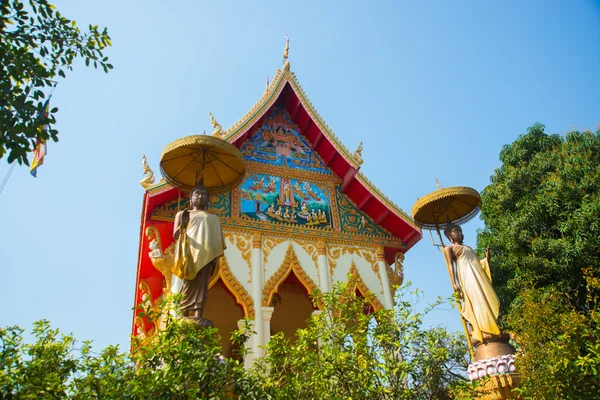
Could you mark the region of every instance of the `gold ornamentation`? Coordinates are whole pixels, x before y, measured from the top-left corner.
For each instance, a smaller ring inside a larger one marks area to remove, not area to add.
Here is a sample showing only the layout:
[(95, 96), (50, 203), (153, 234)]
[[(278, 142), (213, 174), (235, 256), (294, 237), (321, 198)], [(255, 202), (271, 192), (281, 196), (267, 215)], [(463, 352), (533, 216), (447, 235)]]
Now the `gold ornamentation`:
[(264, 239), (263, 254), (263, 265), (266, 272), (267, 259), (270, 254), (270, 253), (275, 247), (284, 242), (290, 240), (289, 238), (284, 238), (286, 237), (281, 238), (271, 237), (265, 237)]
[(363, 234), (356, 234), (345, 232), (337, 232), (330, 229), (331, 228), (307, 227), (279, 222), (272, 222), (256, 220), (242, 216), (242, 218), (237, 219), (222, 217), (220, 219), (224, 230), (229, 232), (238, 231), (250, 232), (257, 230), (267, 232), (271, 235), (285, 236), (289, 238), (297, 238), (300, 240), (305, 240), (309, 238), (324, 239), (329, 243), (349, 244), (362, 243), (368, 243), (373, 246), (378, 245), (400, 249), (405, 247), (402, 241), (392, 236), (383, 236)]
[(378, 261), (382, 261), (385, 262), (385, 256), (384, 247), (382, 246), (377, 246), (376, 252)]
[[(403, 285), (402, 284), (404, 279), (403, 264), (403, 263), (405, 256), (402, 252), (397, 252), (395, 255), (395, 260), (394, 264), (395, 264), (393, 272), (394, 276), (395, 276), (394, 281), (397, 286)], [(391, 269), (392, 268), (388, 266), (389, 270), (388, 271), (388, 276)], [(390, 282), (392, 282), (392, 280), (390, 277)]]
[(327, 253), (327, 246), (325, 241), (321, 240), (320, 240), (318, 241), (317, 242), (317, 251), (318, 255), (326, 255)]
[[(160, 310), (161, 296), (157, 297), (153, 303), (151, 289), (148, 283), (144, 280), (140, 280), (139, 287), (138, 285), (141, 295), (141, 300), (138, 305), (146, 315), (148, 317), (144, 318), (138, 315), (134, 319), (134, 323), (136, 327), (137, 335), (141, 337), (143, 340), (147, 339), (155, 334), (159, 325), (161, 315)], [(146, 331), (146, 319), (153, 327)], [(155, 317), (151, 319), (149, 316)]]
[(250, 278), (248, 282), (252, 282), (252, 274), (251, 257), (252, 243), (251, 238), (243, 235), (238, 234), (226, 233), (224, 232), (224, 239), (230, 239), (231, 243), (235, 245), (237, 249), (241, 252), (241, 256), (246, 263), (249, 271)]
[(296, 243), (304, 249), (312, 259), (315, 265), (315, 268), (317, 268), (317, 262), (318, 250), (314, 243), (302, 241), (296, 241)]
[(174, 263), (174, 244), (172, 244), (163, 251), (162, 250), (162, 246), (160, 234), (157, 228), (150, 224), (145, 231), (146, 236), (150, 241), (149, 246), (150, 250), (149, 255), (151, 261), (154, 267), (162, 274), (164, 279), (163, 286), (163, 293), (167, 294), (170, 290), (172, 277), (171, 269)]
[(356, 162), (359, 166), (363, 164), (362, 153), (363, 146), (363, 142), (361, 141), (357, 149), (353, 154), (353, 156)]
[(402, 285), (404, 276), (403, 277), (403, 273), (399, 276), (390, 266), (386, 266), (387, 273), (388, 275), (388, 279), (392, 287), (398, 287)]
[(283, 57), (284, 69), (288, 72), (290, 68), (290, 64), (288, 60), (289, 52), (289, 37), (290, 36), (286, 35), (286, 45), (284, 51)]
[(266, 84), (265, 91), (263, 96), (266, 96), (268, 94), (269, 88), (269, 78), (267, 74), (266, 79)]
[(323, 120), (307, 97), (303, 89), (297, 80), (295, 74), (284, 67), (284, 70), (278, 70), (271, 85), (274, 89), (268, 97), (263, 96), (245, 115), (228, 130), (227, 140), (231, 142), (235, 141), (246, 132), (243, 128), (250, 128), (257, 120), (261, 118), (274, 103), (285, 86), (288, 82), (297, 95), (302, 105), (318, 128), (324, 133), (326, 137), (334, 146), (340, 155), (353, 166), (358, 169), (359, 165), (355, 161), (350, 152), (340, 141)]
[(223, 138), (226, 134), (226, 132), (222, 130), (222, 126), (218, 123), (214, 117), (211, 112), (209, 112), (209, 116), (212, 126), (215, 130), (212, 132), (212, 136), (217, 136), (215, 137)]
[(259, 233), (252, 235), (252, 247), (255, 248), (262, 248), (262, 233), (259, 232)]
[(317, 288), (317, 286), (302, 268), (293, 249), (292, 245), (290, 242), (285, 257), (280, 267), (269, 279), (266, 283), (263, 289), (263, 300), (262, 304), (265, 308), (271, 304), (274, 294), (278, 292), (279, 285), (286, 279), (289, 274), (293, 271), (303, 285), (309, 293), (313, 293)]
[(353, 260), (350, 268), (350, 272), (351, 276), (356, 282), (355, 286), (352, 291), (358, 290), (361, 294), (371, 305), (376, 312), (384, 307), (372, 291), (370, 291), (362, 279)]
[(378, 268), (378, 262), (376, 253), (373, 248), (367, 247), (360, 247), (355, 245), (343, 246), (330, 246), (327, 247), (327, 252), (331, 277), (337, 265), (338, 258), (346, 254), (355, 255), (367, 261), (371, 266), (371, 268), (381, 280)]
[(337, 265), (337, 260), (341, 257), (343, 248), (342, 246), (331, 246), (331, 245), (327, 247), (327, 251), (328, 261), (330, 272), (330, 277), (333, 277), (333, 273)]
[(214, 276), (209, 284), (209, 288), (213, 286), (219, 278), (221, 278), (226, 287), (233, 293), (237, 302), (243, 306), (245, 318), (253, 319), (255, 316), (255, 309), (253, 300), (243, 285), (240, 283), (232, 272), (225, 255), (218, 260), (218, 273)]
[(324, 182), (336, 184), (341, 184), (342, 180), (337, 175), (333, 174), (329, 175), (321, 172), (310, 171), (282, 166), (270, 165), (248, 160), (246, 163), (247, 170), (254, 174), (261, 173), (280, 176), (289, 176), (299, 180), (306, 180), (318, 184)]
[(154, 174), (151, 168), (149, 167), (145, 154), (142, 155), (142, 160), (143, 174), (144, 176), (140, 183), (144, 189), (147, 189), (154, 184), (155, 181)]

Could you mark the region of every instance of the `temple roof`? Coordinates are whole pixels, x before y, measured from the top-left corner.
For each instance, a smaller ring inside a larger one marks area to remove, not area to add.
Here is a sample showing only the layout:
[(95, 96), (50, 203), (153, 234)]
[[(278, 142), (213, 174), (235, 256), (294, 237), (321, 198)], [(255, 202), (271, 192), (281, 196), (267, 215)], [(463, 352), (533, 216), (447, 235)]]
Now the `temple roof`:
[(361, 211), (370, 216), (374, 222), (386, 229), (404, 242), (407, 246), (403, 249), (404, 253), (423, 237), (421, 230), (411, 217), (389, 199), (359, 171), (362, 162), (360, 151), (353, 153), (348, 150), (323, 120), (309, 100), (294, 74), (289, 68), (287, 61), (285, 67), (278, 71), (260, 100), (243, 117), (224, 133), (222, 137), (239, 148), (250, 137), (276, 104), (282, 104), (297, 125), (302, 135), (310, 142), (313, 149), (319, 154), (326, 164), (341, 180), (342, 193), (349, 197)]

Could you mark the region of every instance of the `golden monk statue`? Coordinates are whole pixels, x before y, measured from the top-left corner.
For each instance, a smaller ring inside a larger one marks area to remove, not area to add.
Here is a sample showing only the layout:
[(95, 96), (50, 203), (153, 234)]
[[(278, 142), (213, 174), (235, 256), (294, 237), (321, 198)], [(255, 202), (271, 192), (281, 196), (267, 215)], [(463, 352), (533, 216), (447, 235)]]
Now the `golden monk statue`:
[(201, 185), (197, 185), (190, 193), (190, 208), (176, 213), (173, 236), (176, 241), (175, 261), (172, 273), (184, 281), (181, 288), (172, 290), (183, 294), (181, 306), (182, 315), (200, 325), (213, 325), (210, 321), (203, 319), (202, 316), (207, 297), (210, 278), (219, 258), (223, 255), (226, 247), (219, 218), (207, 211), (209, 199), (209, 190)]
[(500, 305), (499, 300), (492, 286), (489, 264), (490, 254), (489, 249), (485, 249), (485, 257), (481, 261), (473, 249), (463, 244), (464, 236), (460, 227), (453, 224), (448, 224), (443, 232), (452, 244), (444, 249), (445, 257), (449, 267), (450, 275), (454, 291), (459, 293), (463, 303), (462, 316), (471, 325), (471, 337), (481, 343), (491, 338), (498, 337), (501, 333), (497, 323)]

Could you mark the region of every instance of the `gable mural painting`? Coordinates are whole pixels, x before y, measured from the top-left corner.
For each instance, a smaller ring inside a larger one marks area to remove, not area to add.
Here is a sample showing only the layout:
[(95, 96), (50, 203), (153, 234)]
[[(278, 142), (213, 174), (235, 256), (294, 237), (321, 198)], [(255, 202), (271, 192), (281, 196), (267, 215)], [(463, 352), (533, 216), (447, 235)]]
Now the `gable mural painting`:
[(293, 178), (264, 174), (254, 174), (247, 178), (241, 186), (241, 213), (249, 218), (273, 222), (277, 221), (301, 225), (318, 227), (331, 226), (330, 202), (327, 185), (314, 183)]
[(276, 166), (293, 168), (329, 175), (333, 175), (317, 154), (313, 152), (308, 142), (299, 132), (297, 125), (293, 122), (285, 109), (281, 105), (276, 105), (273, 110), (265, 120), (265, 122), (240, 149), (246, 160)]

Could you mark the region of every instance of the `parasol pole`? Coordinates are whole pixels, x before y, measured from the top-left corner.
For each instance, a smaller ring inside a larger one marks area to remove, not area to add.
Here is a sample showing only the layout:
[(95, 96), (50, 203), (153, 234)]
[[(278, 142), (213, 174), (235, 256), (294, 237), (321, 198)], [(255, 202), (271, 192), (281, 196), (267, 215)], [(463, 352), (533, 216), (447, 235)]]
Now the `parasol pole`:
[[(461, 321), (465, 334), (467, 341), (470, 354), (472, 360), (475, 360), (474, 350), (468, 330), (464, 319), (462, 315), (462, 309), (461, 302), (455, 298), (456, 305), (459, 312)], [(439, 226), (437, 222), (434, 217), (434, 219), (437, 233), (442, 247), (442, 252), (445, 248), (445, 246), (441, 235)], [(444, 256), (450, 279), (451, 279), (452, 275), (450, 272), (450, 268), (452, 268), (451, 263), (449, 266), (448, 259), (447, 261), (444, 252)], [(451, 288), (453, 283), (451, 280)]]

